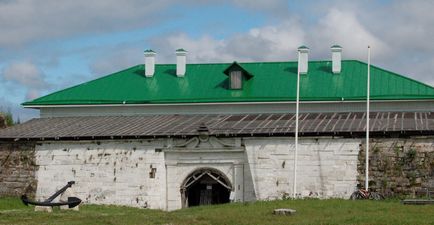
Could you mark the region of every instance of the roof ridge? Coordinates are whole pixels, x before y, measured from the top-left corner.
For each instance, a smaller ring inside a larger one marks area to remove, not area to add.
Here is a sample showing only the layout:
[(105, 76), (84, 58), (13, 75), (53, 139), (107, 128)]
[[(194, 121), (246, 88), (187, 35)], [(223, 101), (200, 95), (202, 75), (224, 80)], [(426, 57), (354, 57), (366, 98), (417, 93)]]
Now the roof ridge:
[[(271, 61), (245, 62), (235, 61), (239, 64), (268, 64), (287, 63), (297, 63), (297, 61)], [(234, 62), (216, 62), (214, 63), (189, 63), (185, 65), (229, 65), (233, 63)], [(331, 58), (330, 60), (310, 60), (309, 63), (317, 63), (332, 62)], [(159, 66), (172, 66), (177, 64), (175, 63), (165, 63), (157, 64), (157, 63), (154, 65)], [(357, 61), (359, 60), (352, 59), (349, 59), (345, 60), (340, 60), (343, 61)], [(142, 66), (145, 64), (139, 64), (135, 66)]]

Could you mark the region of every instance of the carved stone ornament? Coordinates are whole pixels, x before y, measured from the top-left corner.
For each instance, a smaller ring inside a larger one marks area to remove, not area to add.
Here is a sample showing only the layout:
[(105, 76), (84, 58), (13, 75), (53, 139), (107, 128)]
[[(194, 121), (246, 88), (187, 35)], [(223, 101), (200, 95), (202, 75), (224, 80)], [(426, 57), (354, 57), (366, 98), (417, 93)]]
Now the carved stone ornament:
[(198, 135), (198, 136), (190, 138), (191, 139), (173, 139), (168, 143), (167, 148), (172, 149), (170, 148), (183, 149), (181, 148), (190, 149), (212, 149), (233, 148), (240, 147), (240, 142), (241, 142), (239, 138), (224, 139), (224, 140), (218, 138), (214, 136), (202, 135)]

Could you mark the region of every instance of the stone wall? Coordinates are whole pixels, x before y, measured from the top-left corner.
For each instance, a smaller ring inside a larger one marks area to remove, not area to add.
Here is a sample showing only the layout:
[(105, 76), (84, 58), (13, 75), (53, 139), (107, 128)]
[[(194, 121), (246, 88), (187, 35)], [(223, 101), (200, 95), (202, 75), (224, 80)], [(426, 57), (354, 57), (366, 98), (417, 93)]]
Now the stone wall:
[[(165, 177), (164, 153), (154, 150), (164, 144), (159, 138), (151, 140), (93, 141), (68, 141), (44, 142), (36, 147), (36, 162), (39, 167), (36, 175), (38, 182), (36, 198), (39, 200), (47, 198), (71, 180), (77, 183), (70, 188), (72, 194), (82, 199), (84, 203), (101, 204), (108, 204), (125, 205), (143, 208), (163, 209), (165, 204), (163, 200)], [(152, 170), (154, 173), (151, 177)]]
[[(293, 196), (294, 141), (285, 137), (253, 137), (201, 140), (176, 140), (168, 138), (143, 140), (71, 141), (17, 142), (0, 143), (0, 195), (15, 195), (36, 193), (36, 200), (45, 199), (72, 179), (76, 181), (72, 191), (86, 203), (127, 205), (131, 206), (170, 210), (181, 207), (180, 186), (188, 174), (199, 168), (214, 168), (225, 174), (235, 189), (235, 199), (244, 201), (276, 199)], [(317, 138), (301, 138), (298, 154), (297, 179), (297, 195), (304, 197), (338, 197), (347, 198), (358, 185), (364, 186), (364, 139), (319, 137)], [(434, 186), (434, 137), (417, 137), (406, 139), (371, 139), (370, 162), (370, 186), (388, 196), (397, 195), (410, 195), (419, 191), (428, 186)]]
[[(243, 180), (237, 180), (235, 175), (243, 173), (242, 160), (243, 152), (228, 152), (191, 146), (181, 149), (170, 145), (177, 145), (177, 140), (166, 139), (94, 141), (70, 141), (42, 142), (36, 149), (36, 163), (40, 167), (36, 175), (38, 182), (36, 199), (45, 199), (72, 179), (77, 183), (71, 188), (72, 193), (86, 203), (99, 204), (111, 204), (167, 210), (181, 209), (181, 202), (180, 187), (190, 173), (201, 168), (214, 168), (225, 174), (235, 184), (243, 185)], [(239, 161), (240, 171), (236, 173), (233, 167), (233, 161), (234, 157)], [(187, 140), (179, 140), (184, 143)], [(240, 191), (243, 192), (242, 185)]]
[[(385, 196), (422, 195), (426, 186), (434, 187), (434, 137), (416, 137), (406, 139), (402, 138), (390, 139), (371, 139), (370, 148), (370, 159), (369, 182), (370, 188), (384, 194)], [(360, 187), (364, 187), (365, 177), (365, 143), (363, 142), (359, 156), (359, 161), (358, 168), (359, 174), (358, 181)]]
[[(356, 139), (350, 139), (323, 137), (317, 138), (301, 138), (299, 142), (297, 172), (297, 180), (296, 195), (302, 197), (313, 197), (324, 198), (337, 197), (348, 198), (355, 189), (357, 184), (357, 164), (360, 140)], [(278, 199), (286, 197), (292, 197), (293, 193), (294, 165), (294, 156), (295, 146), (294, 141), (289, 138), (251, 138), (245, 140), (246, 152), (253, 182), (256, 197), (261, 200), (270, 199)]]
[[(294, 141), (287, 138), (272, 137), (260, 138), (230, 138), (218, 140), (214, 138), (206, 139), (175, 140), (167, 138), (152, 140), (84, 141), (71, 141), (43, 142), (36, 147), (36, 164), (40, 167), (36, 175), (38, 180), (37, 199), (45, 199), (72, 179), (77, 182), (71, 190), (86, 203), (124, 205), (169, 210), (182, 208), (181, 185), (189, 174), (200, 168), (212, 168), (221, 172), (229, 179), (234, 192), (235, 201), (247, 201), (277, 199), (291, 196), (293, 184)], [(297, 195), (305, 197), (347, 197), (355, 190), (357, 182), (357, 164), (360, 139), (328, 138), (304, 138), (299, 141)], [(155, 173), (151, 176), (154, 167)]]
[(35, 151), (35, 143), (31, 142), (0, 142), (0, 196), (19, 196), (25, 193), (33, 198), (36, 190), (36, 186), (35, 171), (39, 168), (36, 166), (34, 157)]

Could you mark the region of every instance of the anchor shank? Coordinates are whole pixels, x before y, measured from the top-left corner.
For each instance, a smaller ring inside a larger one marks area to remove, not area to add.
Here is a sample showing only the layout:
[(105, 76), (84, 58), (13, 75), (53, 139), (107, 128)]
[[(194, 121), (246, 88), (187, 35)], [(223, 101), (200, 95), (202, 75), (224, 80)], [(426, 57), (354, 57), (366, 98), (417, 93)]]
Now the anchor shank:
[(72, 184), (75, 184), (75, 181), (71, 181), (66, 184), (68, 185), (66, 185), (51, 196), (43, 202), (47, 203), (52, 202), (55, 198), (61, 194), (66, 191), (66, 189), (72, 186)]

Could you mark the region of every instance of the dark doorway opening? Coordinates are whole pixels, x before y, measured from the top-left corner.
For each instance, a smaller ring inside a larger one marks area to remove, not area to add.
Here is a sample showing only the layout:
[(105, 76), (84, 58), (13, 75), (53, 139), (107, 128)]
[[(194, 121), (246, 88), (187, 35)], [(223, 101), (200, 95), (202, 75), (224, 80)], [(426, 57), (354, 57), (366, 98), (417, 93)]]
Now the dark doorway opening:
[(183, 202), (183, 206), (186, 207), (204, 205), (221, 204), (230, 202), (229, 195), (230, 197), (231, 187), (225, 176), (216, 171), (208, 169), (202, 169), (194, 173), (187, 178), (182, 189)]

